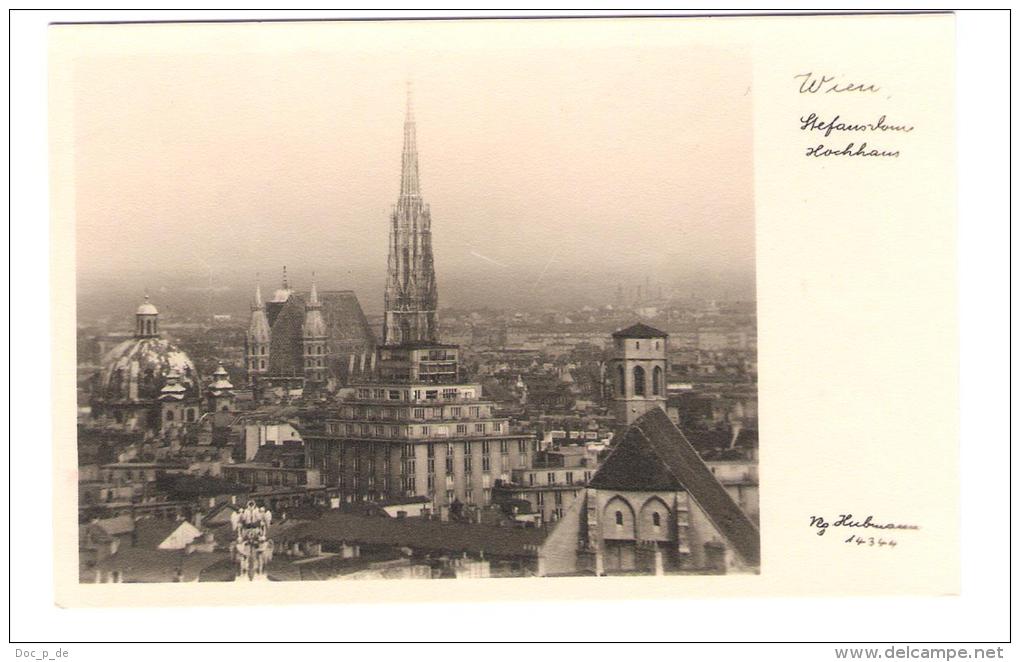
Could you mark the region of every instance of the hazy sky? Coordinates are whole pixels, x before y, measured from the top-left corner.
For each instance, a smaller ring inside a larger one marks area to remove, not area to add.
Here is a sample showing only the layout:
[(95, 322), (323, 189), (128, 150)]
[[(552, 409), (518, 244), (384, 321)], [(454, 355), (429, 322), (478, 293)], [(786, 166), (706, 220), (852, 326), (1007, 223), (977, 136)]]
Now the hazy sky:
[[(276, 287), (280, 266), (286, 264), (296, 285), (304, 288), (314, 269), (324, 289), (353, 288), (369, 311), (381, 307), (389, 211), (398, 196), (405, 81), (412, 78), (423, 195), (432, 208), (434, 247), (441, 304), (553, 299), (568, 292), (615, 288), (614, 282), (709, 282), (753, 296), (754, 250), (751, 61), (741, 54), (660, 38), (645, 43), (640, 26), (586, 39), (559, 39), (545, 26), (530, 21), (492, 31), (485, 23), (317, 24), (314, 38), (300, 39), (301, 25), (185, 26), (196, 45), (108, 52), (79, 59), (75, 71), (75, 155), (79, 295), (108, 281), (139, 289), (209, 283), (232, 289), (247, 302), (247, 286), (259, 270), (265, 287)], [(137, 34), (150, 26), (120, 26)]]

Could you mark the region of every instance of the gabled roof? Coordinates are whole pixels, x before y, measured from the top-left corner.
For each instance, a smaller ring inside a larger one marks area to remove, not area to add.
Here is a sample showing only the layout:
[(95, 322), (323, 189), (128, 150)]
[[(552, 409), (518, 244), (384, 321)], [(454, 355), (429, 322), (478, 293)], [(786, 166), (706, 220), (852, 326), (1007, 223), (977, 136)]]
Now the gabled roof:
[(110, 518), (97, 520), (94, 524), (100, 528), (106, 533), (111, 536), (116, 536), (132, 532), (135, 527), (134, 518), (129, 514), (124, 514)]
[(669, 335), (667, 333), (650, 326), (643, 323), (637, 323), (631, 326), (613, 333), (612, 337), (616, 338), (620, 337), (633, 338), (665, 338)]
[(274, 539), (277, 543), (304, 540), (315, 540), (321, 542), (344, 542), (368, 545), (404, 546), (417, 550), (433, 553), (483, 552), (488, 556), (535, 556), (535, 546), (542, 544), (551, 527), (521, 529), (517, 528), (413, 518), (369, 517), (337, 511), (330, 511), (317, 520), (296, 526)]
[(588, 484), (591, 488), (624, 491), (686, 491), (734, 548), (748, 563), (758, 564), (760, 556), (760, 540), (757, 528), (747, 515), (733, 500), (680, 430), (672, 423), (661, 408), (653, 408), (624, 431), (622, 438)]
[(178, 528), (183, 524), (184, 520), (163, 519), (150, 517), (146, 517), (138, 520), (135, 524), (135, 533), (134, 546), (146, 549), (154, 550), (162, 543)]

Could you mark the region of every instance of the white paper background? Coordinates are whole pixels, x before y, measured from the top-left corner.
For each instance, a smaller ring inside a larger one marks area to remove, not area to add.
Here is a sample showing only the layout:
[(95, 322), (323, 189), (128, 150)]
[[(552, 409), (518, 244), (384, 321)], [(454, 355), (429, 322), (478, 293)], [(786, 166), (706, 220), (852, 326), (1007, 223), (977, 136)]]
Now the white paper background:
[[(450, 604), (259, 608), (239, 612), (227, 609), (70, 611), (53, 609), (50, 576), (51, 523), (48, 389), (50, 370), (46, 332), (49, 328), (46, 150), (44, 14), (19, 17), (13, 33), (13, 111), (12, 290), (13, 317), (12, 530), (14, 534), (12, 638), (22, 640), (282, 638), (439, 639), (556, 639), (569, 638), (735, 640), (985, 640), (1005, 637), (1008, 613), (1006, 600), (1008, 469), (1006, 296), (1007, 269), (1005, 231), (1008, 226), (1006, 140), (1006, 16), (985, 14), (960, 17), (958, 24), (958, 114), (962, 368), (962, 427), (961, 436), (963, 593), (960, 597), (935, 599), (769, 599), (666, 601), (614, 603)], [(245, 621), (273, 625), (253, 630), (242, 626)]]

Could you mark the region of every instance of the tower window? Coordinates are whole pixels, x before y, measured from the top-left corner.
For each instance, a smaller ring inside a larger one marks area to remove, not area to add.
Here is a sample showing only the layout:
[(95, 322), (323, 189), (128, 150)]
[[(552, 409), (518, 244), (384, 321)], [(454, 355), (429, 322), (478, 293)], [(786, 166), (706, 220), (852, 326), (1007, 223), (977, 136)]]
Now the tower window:
[(656, 512), (652, 514), (652, 522), (654, 527), (659, 528), (661, 525), (661, 518), (660, 513)]
[(634, 395), (644, 396), (646, 394), (645, 381), (645, 372), (644, 368), (640, 366), (636, 366), (633, 370), (634, 388)]
[(635, 341), (635, 349), (640, 349), (640, 341)]
[(619, 365), (617, 371), (618, 391), (621, 396), (625, 395), (625, 371), (622, 365)]
[(617, 510), (615, 514), (615, 521), (617, 526), (622, 526), (624, 522), (623, 511)]
[(653, 369), (652, 387), (653, 391), (653, 395), (657, 396), (662, 394), (662, 371), (661, 367), (657, 366)]

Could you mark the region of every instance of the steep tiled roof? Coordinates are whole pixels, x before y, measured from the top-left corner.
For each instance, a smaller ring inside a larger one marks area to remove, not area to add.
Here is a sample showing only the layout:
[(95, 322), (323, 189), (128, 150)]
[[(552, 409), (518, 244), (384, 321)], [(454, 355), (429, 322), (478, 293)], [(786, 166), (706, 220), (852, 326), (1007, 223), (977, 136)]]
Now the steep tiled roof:
[(313, 540), (321, 542), (344, 542), (373, 545), (405, 546), (417, 550), (436, 553), (482, 552), (491, 556), (535, 556), (531, 546), (541, 544), (547, 533), (546, 529), (504, 527), (413, 518), (368, 517), (335, 511), (324, 515), (321, 519), (295, 527), (280, 536), (279, 540)]
[(589, 483), (592, 488), (625, 491), (644, 491), (685, 490), (747, 563), (757, 564), (760, 557), (760, 542), (758, 530), (750, 519), (733, 500), (682, 433), (660, 408), (654, 408), (640, 418), (623, 433), (623, 437)]
[(655, 328), (643, 323), (637, 323), (631, 326), (613, 333), (612, 337), (643, 338), (666, 338), (668, 334)]
[(174, 582), (179, 569), (181, 573), (180, 580), (187, 582), (196, 580), (206, 568), (229, 560), (229, 556), (223, 552), (183, 554), (179, 551), (161, 550), (122, 546), (116, 553), (96, 563), (97, 569), (105, 572), (118, 571), (122, 573), (122, 582)]
[[(375, 337), (354, 292), (349, 290), (335, 291), (323, 291), (318, 293), (327, 334), (327, 362), (331, 373), (342, 378), (346, 375), (350, 354), (372, 353), (376, 344)], [(284, 303), (267, 303), (267, 310), (272, 328), (269, 375), (287, 376), (303, 374), (303, 349), (302, 342), (306, 308), (306, 295), (294, 294)]]
[(154, 550), (181, 525), (183, 520), (164, 519), (149, 517), (138, 520), (135, 524), (134, 546), (140, 548)]

